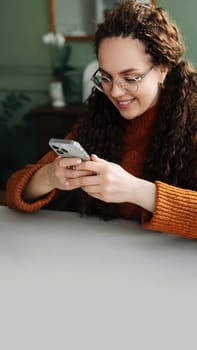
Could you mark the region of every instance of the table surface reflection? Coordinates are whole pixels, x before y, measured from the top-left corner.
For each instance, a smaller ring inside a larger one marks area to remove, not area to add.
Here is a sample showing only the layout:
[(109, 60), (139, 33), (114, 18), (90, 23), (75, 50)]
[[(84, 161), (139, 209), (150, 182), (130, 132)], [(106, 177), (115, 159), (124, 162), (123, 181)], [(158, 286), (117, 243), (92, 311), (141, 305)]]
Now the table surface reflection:
[(104, 221), (97, 218), (81, 218), (79, 214), (43, 210), (34, 214), (22, 213), (0, 206), (0, 320), (1, 326), (0, 349), (5, 350), (21, 349), (19, 350), (82, 349), (90, 350), (104, 349), (108, 350), (115, 349), (149, 349), (153, 350), (170, 349), (196, 349), (195, 333), (197, 303), (196, 299), (197, 283), (197, 241), (191, 241), (172, 235), (144, 230), (137, 223), (121, 220)]

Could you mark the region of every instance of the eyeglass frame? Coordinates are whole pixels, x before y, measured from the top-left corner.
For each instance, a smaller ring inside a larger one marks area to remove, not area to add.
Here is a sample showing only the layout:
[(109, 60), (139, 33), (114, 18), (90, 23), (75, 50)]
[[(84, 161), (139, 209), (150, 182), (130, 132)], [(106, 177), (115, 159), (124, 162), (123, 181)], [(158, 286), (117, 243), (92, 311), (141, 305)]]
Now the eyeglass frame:
[[(155, 65), (152, 65), (148, 70), (139, 76), (137, 77), (133, 77), (129, 79), (130, 81), (138, 83), (139, 82), (145, 78), (153, 69)], [(96, 86), (95, 80), (94, 80), (97, 73), (100, 69), (99, 67), (93, 74), (91, 78), (90, 77), (90, 81), (92, 81), (94, 85), (100, 92), (105, 93), (107, 93), (104, 90), (97, 85)], [(111, 79), (106, 76), (106, 80), (107, 78), (109, 82), (113, 83), (113, 76), (112, 79)], [(120, 85), (118, 85), (121, 89), (125, 89), (123, 90), (129, 91), (128, 89)], [(137, 89), (136, 92), (138, 89), (137, 87)]]

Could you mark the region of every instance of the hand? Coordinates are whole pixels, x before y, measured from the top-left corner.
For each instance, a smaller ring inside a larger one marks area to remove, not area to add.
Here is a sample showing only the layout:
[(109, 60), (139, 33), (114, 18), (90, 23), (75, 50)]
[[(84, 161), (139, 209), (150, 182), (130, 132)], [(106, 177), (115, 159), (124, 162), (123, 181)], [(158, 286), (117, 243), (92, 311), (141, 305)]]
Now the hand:
[(126, 202), (138, 205), (152, 212), (154, 211), (156, 199), (156, 188), (155, 184), (145, 180), (136, 177), (126, 171), (119, 165), (101, 159), (95, 155), (91, 155), (91, 161), (87, 161), (75, 166), (75, 169), (79, 171), (85, 172), (87, 171), (93, 175), (85, 177), (84, 173), (80, 177), (71, 179), (68, 184), (68, 188), (72, 188), (74, 186), (79, 186), (92, 197), (108, 202), (115, 203)]
[[(81, 160), (78, 158), (65, 158), (57, 157), (54, 161), (44, 166), (37, 170), (28, 183), (23, 192), (23, 199), (29, 202), (33, 201), (45, 195), (54, 189), (68, 190), (73, 189), (80, 187), (80, 183), (77, 179), (83, 176), (88, 176), (92, 175), (91, 171), (87, 170), (83, 170), (71, 169), (76, 165), (81, 163)], [(73, 186), (68, 187), (69, 182), (74, 179), (76, 180)]]
[[(102, 159), (92, 154), (91, 161), (87, 161), (75, 166), (75, 169), (83, 175), (72, 179), (71, 178), (68, 184), (68, 188), (71, 189), (76, 186), (80, 187), (92, 197), (97, 198), (106, 202), (126, 202), (131, 201), (134, 194), (135, 184), (137, 182), (137, 178), (136, 178), (126, 171), (120, 166), (114, 163), (109, 162)], [(94, 176), (85, 176), (84, 173), (87, 172), (94, 174)]]
[[(83, 176), (88, 176), (92, 175), (92, 172), (88, 170), (81, 170), (76, 168), (76, 165), (81, 163), (82, 162), (80, 158), (75, 158), (57, 157), (53, 162), (47, 165), (45, 169), (47, 177), (47, 181), (51, 189), (55, 188), (63, 190), (68, 190), (68, 185), (72, 179), (77, 179)], [(70, 186), (69, 190), (78, 188), (80, 187), (80, 183), (79, 181), (75, 181), (74, 183), (73, 181), (73, 186)]]

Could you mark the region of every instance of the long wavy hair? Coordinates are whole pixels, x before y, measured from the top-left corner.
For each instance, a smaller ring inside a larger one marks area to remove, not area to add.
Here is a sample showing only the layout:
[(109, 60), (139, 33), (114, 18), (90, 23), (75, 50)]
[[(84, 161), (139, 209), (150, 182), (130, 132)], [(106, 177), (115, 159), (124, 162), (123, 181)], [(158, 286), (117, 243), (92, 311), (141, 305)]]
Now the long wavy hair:
[[(129, 0), (119, 4), (108, 13), (103, 23), (99, 24), (95, 37), (95, 49), (97, 56), (102, 40), (109, 37), (136, 38), (145, 44), (146, 51), (151, 57), (154, 65), (164, 64), (169, 70), (159, 97), (157, 113), (157, 126), (149, 150), (146, 162), (144, 166), (144, 178), (151, 181), (159, 180), (172, 185), (193, 190), (197, 190), (197, 168), (196, 159), (197, 149), (194, 141), (197, 133), (197, 76), (191, 65), (182, 58), (185, 48), (178, 29), (174, 23), (170, 21), (169, 17), (164, 9), (142, 4)], [(87, 112), (74, 132), (75, 138), (82, 143), (89, 153), (94, 153), (110, 161), (117, 163), (121, 163), (125, 126), (125, 120), (120, 115), (118, 111), (103, 93), (94, 90), (87, 101)], [(81, 192), (81, 212), (90, 213), (94, 212), (107, 218), (117, 215), (115, 204), (109, 204), (90, 198), (86, 194)]]

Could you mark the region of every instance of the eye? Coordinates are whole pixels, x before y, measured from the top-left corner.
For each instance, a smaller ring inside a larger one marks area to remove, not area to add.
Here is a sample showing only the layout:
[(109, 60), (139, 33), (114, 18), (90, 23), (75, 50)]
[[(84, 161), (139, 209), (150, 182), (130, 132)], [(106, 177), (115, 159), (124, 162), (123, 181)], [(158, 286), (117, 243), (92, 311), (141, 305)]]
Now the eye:
[(140, 77), (128, 77), (128, 76), (123, 79), (128, 83), (132, 84), (137, 82), (139, 78)]
[(111, 82), (111, 78), (109, 76), (101, 74), (101, 81), (104, 82)]

